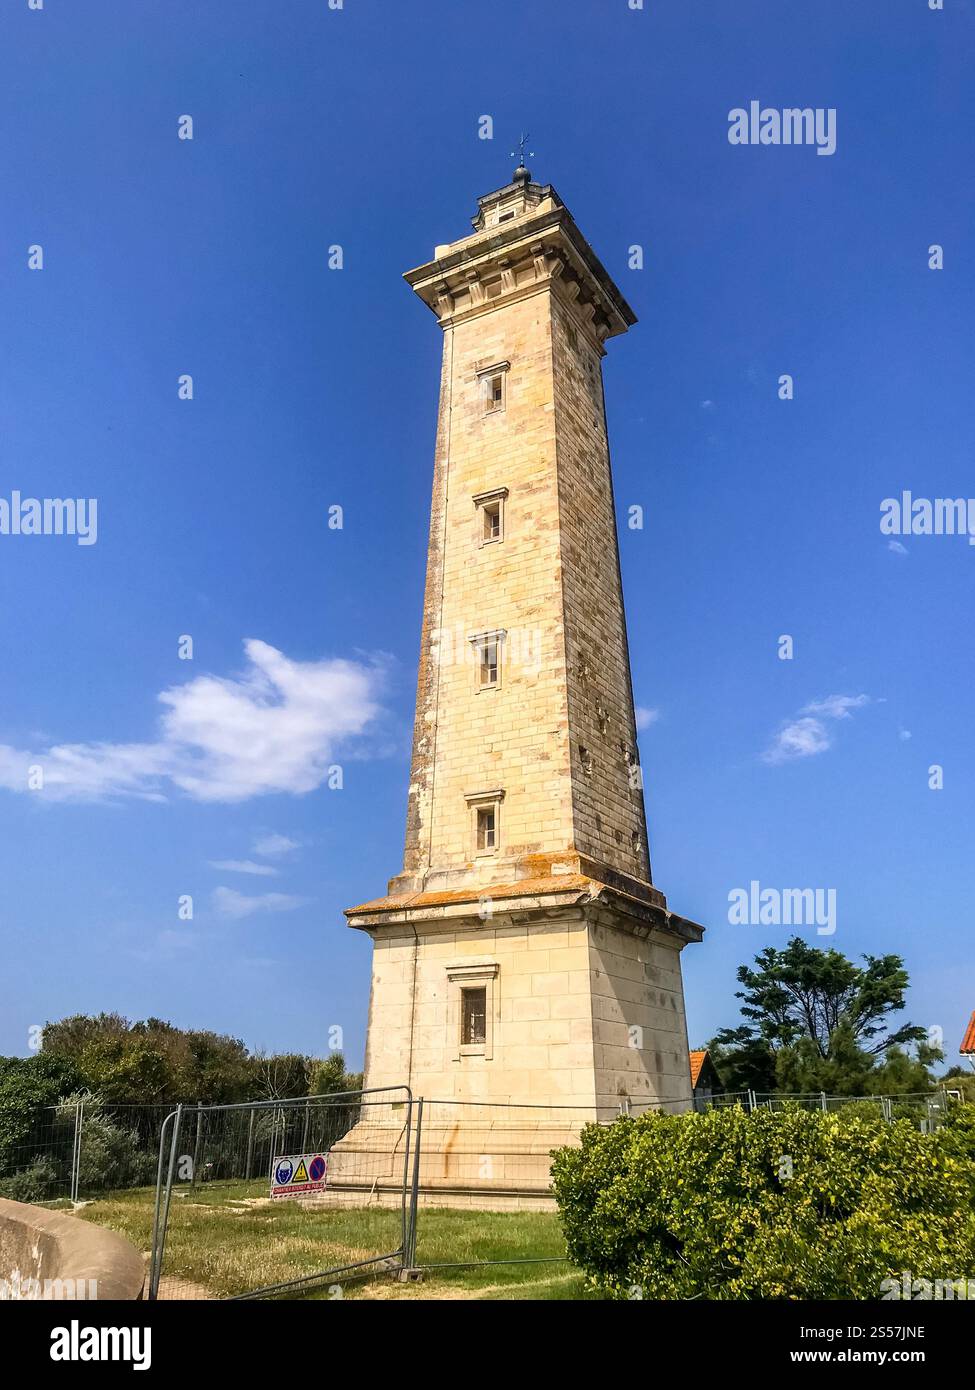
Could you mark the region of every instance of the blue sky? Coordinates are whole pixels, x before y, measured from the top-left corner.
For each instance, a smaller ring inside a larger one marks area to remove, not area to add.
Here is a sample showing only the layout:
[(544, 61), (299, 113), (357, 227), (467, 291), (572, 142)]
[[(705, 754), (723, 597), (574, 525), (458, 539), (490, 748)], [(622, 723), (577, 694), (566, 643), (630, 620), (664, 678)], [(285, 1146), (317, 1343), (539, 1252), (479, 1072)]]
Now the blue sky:
[[(71, 1013), (110, 1009), (230, 1032), (258, 1048), (323, 1052), (336, 1024), (355, 1063), (364, 1040), (371, 944), (344, 926), (342, 908), (379, 894), (401, 862), (441, 333), (399, 276), (468, 229), (476, 196), (508, 182), (517, 132), (530, 129), (534, 177), (554, 184), (639, 315), (637, 327), (609, 345), (605, 377), (618, 507), (644, 506), (645, 530), (620, 532), (636, 702), (655, 714), (641, 736), (655, 877), (674, 907), (710, 929), (683, 957), (692, 1046), (737, 1019), (734, 968), (790, 929), (728, 924), (728, 893), (749, 885), (836, 889), (837, 932), (814, 943), (906, 958), (913, 1021), (943, 1029), (951, 1061), (975, 998), (971, 920), (975, 551), (961, 537), (880, 535), (880, 502), (888, 496), (969, 497), (973, 488), (973, 2), (866, 0), (783, 6), (774, 0), (645, 0), (497, 0), (484, 10), (452, 1), (276, 0), (6, 2), (0, 17), (0, 279), (0, 495), (98, 498), (98, 544), (51, 536), (0, 536), (0, 1053), (27, 1053), (30, 1026)], [(729, 145), (727, 113), (751, 102), (837, 109), (837, 150)], [(33, 759), (51, 774), (45, 792), (23, 790), (22, 768)], [(781, 374), (794, 375), (795, 400), (777, 398)], [(777, 659), (779, 635), (794, 637), (794, 660)], [(645, 247), (645, 269), (628, 269), (630, 245)], [(193, 115), (194, 140), (176, 138), (182, 114)], [(482, 114), (494, 117), (495, 139), (477, 138)], [(944, 245), (944, 270), (928, 269), (933, 243)], [(193, 375), (193, 401), (177, 397), (181, 374)], [(331, 244), (343, 246), (344, 269), (328, 270)], [(326, 768), (339, 763), (345, 785), (329, 789)], [(344, 529), (328, 529), (331, 505), (344, 508)], [(944, 789), (928, 788), (931, 765), (944, 767)]]

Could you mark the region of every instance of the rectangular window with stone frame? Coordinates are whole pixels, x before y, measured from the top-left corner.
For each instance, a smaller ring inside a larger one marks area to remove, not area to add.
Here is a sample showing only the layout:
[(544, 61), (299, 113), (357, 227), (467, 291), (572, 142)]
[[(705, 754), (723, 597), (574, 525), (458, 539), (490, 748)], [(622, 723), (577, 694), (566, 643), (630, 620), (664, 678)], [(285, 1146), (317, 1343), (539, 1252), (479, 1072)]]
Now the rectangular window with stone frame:
[(500, 689), (502, 680), (502, 648), (506, 634), (503, 629), (490, 632), (476, 634), (469, 639), (472, 650), (475, 674), (474, 681), (475, 692), (492, 691)]
[(485, 987), (466, 987), (461, 990), (462, 1010), (462, 1024), (461, 1043), (465, 1046), (483, 1045), (486, 1041), (487, 1031), (487, 991)]
[(506, 378), (510, 364), (506, 360), (486, 366), (477, 371), (483, 410), (485, 414), (492, 414), (504, 411), (506, 407)]
[(500, 1000), (498, 990), (499, 963), (482, 957), (467, 957), (446, 966), (446, 1010), (447, 1046), (453, 1061), (462, 1064), (466, 1058), (475, 1057), (488, 1061), (492, 1059), (500, 1021)]
[(507, 487), (500, 487), (473, 497), (476, 520), (476, 542), (479, 548), (503, 541), (505, 536), (505, 508), (508, 491)]
[(498, 789), (488, 792), (474, 793), (465, 797), (471, 817), (471, 851), (474, 858), (497, 854), (501, 841), (500, 808), (505, 793)]

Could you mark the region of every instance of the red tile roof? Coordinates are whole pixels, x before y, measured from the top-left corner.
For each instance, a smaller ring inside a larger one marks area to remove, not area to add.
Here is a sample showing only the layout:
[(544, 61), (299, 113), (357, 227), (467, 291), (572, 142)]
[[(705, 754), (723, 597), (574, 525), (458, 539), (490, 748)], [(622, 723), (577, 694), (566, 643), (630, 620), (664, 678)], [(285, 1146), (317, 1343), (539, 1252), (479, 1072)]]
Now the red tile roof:
[(696, 1087), (704, 1062), (708, 1055), (707, 1049), (689, 1052), (692, 1090)]
[(959, 1050), (963, 1054), (975, 1054), (975, 1012), (973, 1012), (964, 1037)]

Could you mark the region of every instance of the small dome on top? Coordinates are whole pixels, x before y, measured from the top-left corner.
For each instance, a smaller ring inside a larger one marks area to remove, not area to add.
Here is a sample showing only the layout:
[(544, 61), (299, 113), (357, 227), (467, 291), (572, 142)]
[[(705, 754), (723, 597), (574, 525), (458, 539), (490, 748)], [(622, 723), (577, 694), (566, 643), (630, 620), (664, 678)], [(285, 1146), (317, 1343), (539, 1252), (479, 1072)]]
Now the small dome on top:
[(528, 169), (521, 162), (515, 170), (513, 176), (513, 182), (521, 182), (528, 183), (531, 179), (531, 175)]

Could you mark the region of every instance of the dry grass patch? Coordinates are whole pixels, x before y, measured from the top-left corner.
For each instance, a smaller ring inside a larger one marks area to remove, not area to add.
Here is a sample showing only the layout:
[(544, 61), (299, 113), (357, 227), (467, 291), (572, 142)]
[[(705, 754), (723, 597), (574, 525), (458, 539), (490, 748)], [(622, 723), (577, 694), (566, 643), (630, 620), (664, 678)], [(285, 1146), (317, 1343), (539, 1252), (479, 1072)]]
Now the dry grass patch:
[[(401, 1217), (399, 1209), (301, 1206), (298, 1202), (268, 1199), (266, 1181), (175, 1189), (170, 1214), (164, 1274), (167, 1297), (226, 1297), (387, 1254), (400, 1247)], [(418, 1263), (424, 1266), (461, 1265), (457, 1268), (430, 1268), (420, 1283), (397, 1283), (388, 1273), (372, 1270), (368, 1279), (338, 1275), (332, 1286), (287, 1296), (313, 1298), (420, 1299), (585, 1298), (581, 1276), (559, 1260), (566, 1251), (556, 1216), (551, 1213), (488, 1213), (421, 1208), (419, 1215)], [(140, 1189), (92, 1201), (77, 1215), (119, 1231), (147, 1254), (151, 1244), (154, 1190)], [(483, 1262), (524, 1259), (529, 1256), (550, 1261), (530, 1264), (488, 1264)]]

